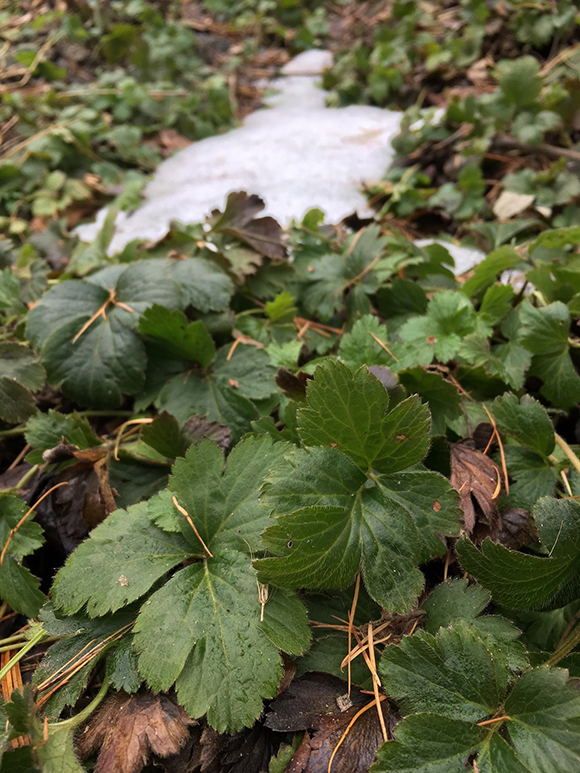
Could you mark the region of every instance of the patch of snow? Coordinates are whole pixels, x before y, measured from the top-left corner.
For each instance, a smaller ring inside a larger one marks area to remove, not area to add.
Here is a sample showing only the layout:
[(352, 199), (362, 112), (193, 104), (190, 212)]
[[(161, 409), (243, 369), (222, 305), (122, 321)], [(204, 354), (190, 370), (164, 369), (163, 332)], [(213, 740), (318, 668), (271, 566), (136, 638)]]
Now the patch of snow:
[[(337, 109), (325, 107), (326, 93), (320, 87), (318, 77), (308, 73), (319, 73), (332, 62), (330, 52), (308, 50), (284, 67), (287, 74), (271, 83), (279, 92), (267, 100), (268, 106), (251, 114), (238, 129), (194, 143), (162, 163), (145, 189), (143, 204), (131, 214), (120, 213), (116, 222), (116, 231), (108, 252), (114, 254), (132, 240), (153, 241), (162, 238), (173, 219), (188, 223), (202, 221), (214, 208), (223, 208), (228, 192), (243, 190), (261, 195), (266, 204), (265, 214), (273, 215), (284, 227), (316, 206), (324, 211), (328, 222), (336, 223), (355, 212), (362, 217), (372, 215), (361, 189), (363, 182), (381, 179), (394, 156), (390, 141), (398, 132), (401, 113), (369, 106), (351, 106)], [(80, 226), (76, 232), (84, 242), (94, 239), (107, 214), (101, 210), (95, 223)]]
[(455, 262), (455, 271), (456, 275), (461, 275), (481, 262), (485, 257), (485, 253), (474, 248), (465, 247), (446, 240), (426, 238), (418, 240), (415, 243), (420, 247), (436, 243), (446, 248)]

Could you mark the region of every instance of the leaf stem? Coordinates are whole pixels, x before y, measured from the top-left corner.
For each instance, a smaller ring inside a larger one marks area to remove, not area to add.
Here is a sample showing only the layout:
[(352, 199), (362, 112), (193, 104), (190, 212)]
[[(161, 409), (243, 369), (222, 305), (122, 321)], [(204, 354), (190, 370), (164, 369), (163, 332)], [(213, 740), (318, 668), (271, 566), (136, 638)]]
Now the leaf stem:
[(580, 473), (580, 460), (565, 440), (558, 434), (554, 433), (555, 442), (560, 448), (564, 453), (576, 470)]
[(545, 664), (549, 666), (554, 666), (570, 653), (580, 642), (580, 625), (578, 625), (564, 643), (553, 653), (551, 657), (546, 660)]
[(63, 729), (69, 727), (74, 728), (81, 724), (89, 717), (102, 701), (108, 691), (109, 683), (108, 677), (105, 677), (99, 691), (95, 697), (84, 709), (74, 716), (66, 720), (59, 722), (51, 723), (50, 728), (55, 729)]
[(39, 469), (39, 465), (35, 465), (30, 468), (14, 486), (3, 489), (0, 489), (0, 494), (7, 494), (22, 489), (26, 484), (34, 475)]
[(32, 639), (19, 650), (0, 671), (0, 683), (14, 666), (34, 647), (45, 639), (47, 636), (45, 629), (41, 629)]
[(10, 437), (16, 436), (24, 434), (26, 430), (26, 426), (20, 426), (0, 431), (0, 439)]

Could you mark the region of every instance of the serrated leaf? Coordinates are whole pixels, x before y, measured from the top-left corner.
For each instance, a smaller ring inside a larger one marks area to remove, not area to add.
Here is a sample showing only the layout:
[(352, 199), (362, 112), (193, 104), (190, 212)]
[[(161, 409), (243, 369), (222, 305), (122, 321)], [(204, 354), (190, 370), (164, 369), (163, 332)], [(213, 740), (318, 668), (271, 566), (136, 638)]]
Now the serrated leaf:
[(427, 403), (432, 420), (432, 434), (444, 434), (448, 423), (454, 421), (462, 415), (460, 396), (456, 387), (439, 374), (426, 371), (418, 366), (400, 371), (397, 374), (401, 383), (410, 393), (419, 393), (423, 401)]
[(376, 340), (377, 338), (387, 345), (388, 341), (386, 325), (381, 325), (377, 317), (370, 315), (366, 315), (354, 323), (351, 331), (342, 336), (339, 347), (339, 357), (351, 370), (355, 371), (364, 365), (371, 366), (375, 365), (384, 366), (393, 365), (395, 361)]
[(141, 431), (140, 439), (156, 451), (169, 459), (173, 459), (179, 456), (183, 456), (189, 444), (185, 438), (177, 421), (171, 414), (164, 412), (155, 417), (151, 423), (145, 425)]
[(471, 723), (459, 721), (435, 714), (425, 713), (408, 716), (398, 724), (395, 733), (395, 741), (382, 745), (377, 754), (377, 762), (371, 767), (371, 773), (464, 773), (468, 755), (483, 742), (486, 736), (485, 729)]
[(28, 421), (25, 435), (27, 443), (34, 449), (26, 458), (32, 463), (42, 463), (42, 452), (58, 445), (64, 436), (66, 441), (82, 450), (98, 445), (101, 441), (92, 429), (87, 419), (80, 416), (75, 412), (66, 415), (50, 409), (47, 413), (43, 413), (33, 417)]
[(455, 495), (440, 475), (421, 471), (378, 476), (374, 487), (365, 486), (366, 477), (349, 457), (334, 449), (295, 450), (267, 476), (262, 496), (262, 503), (280, 517), (263, 535), (264, 545), (278, 557), (262, 559), (256, 562), (261, 580), (292, 588), (341, 588), (351, 582), (360, 564), (367, 589), (375, 600), (390, 609), (408, 612), (424, 581), (417, 567), (419, 562), (445, 549), (436, 534), (451, 531), (457, 534), (459, 522)]
[[(139, 655), (139, 670), (154, 690), (167, 690), (175, 683), (179, 701), (191, 716), (198, 717), (207, 713), (208, 723), (217, 730), (233, 732), (246, 725), (250, 726), (262, 711), (264, 697), (273, 697), (282, 672), (279, 652), (260, 627), (260, 611), (254, 574), (248, 569), (248, 557), (236, 551), (222, 551), (206, 562), (194, 564), (181, 570), (161, 589), (153, 594), (140, 613), (135, 628), (135, 645)], [(268, 615), (267, 603), (264, 614)]]
[(535, 355), (532, 362), (531, 372), (543, 380), (544, 384), (541, 391), (551, 402), (561, 406), (571, 406), (580, 400), (580, 379), (570, 358), (568, 340), (570, 321), (570, 315), (568, 309), (564, 303), (557, 301), (539, 309), (534, 308), (529, 301), (525, 301), (520, 308), (520, 319), (522, 327), (519, 337), (521, 344)]
[(266, 351), (250, 346), (239, 346), (231, 353), (231, 344), (219, 350), (208, 367), (202, 370), (192, 366), (191, 362), (175, 359), (159, 348), (149, 350), (149, 361), (148, 380), (152, 383), (147, 388), (149, 396), (144, 405), (154, 401), (158, 410), (170, 412), (182, 424), (194, 414), (207, 415), (210, 421), (218, 421), (231, 429), (233, 437), (237, 440), (251, 429), (251, 421), (259, 418), (259, 413), (251, 401), (271, 398), (277, 391), (275, 380), (276, 371)]
[(68, 726), (51, 728), (49, 725), (48, 740), (37, 745), (37, 756), (43, 773), (86, 773), (77, 758), (74, 749), (74, 727)]
[[(30, 617), (35, 617), (46, 598), (39, 588), (39, 582), (21, 562), (24, 557), (32, 553), (44, 544), (42, 528), (30, 518), (20, 523), (29, 509), (24, 501), (17, 496), (5, 495), (0, 497), (0, 552), (8, 545), (7, 550), (0, 565), (0, 598), (14, 610)], [(11, 533), (17, 526), (17, 530)]]
[[(261, 546), (259, 536), (269, 522), (268, 510), (260, 505), (258, 494), (266, 473), (291, 449), (287, 443), (275, 443), (270, 436), (248, 437), (241, 441), (231, 452), (224, 470), (224, 453), (216, 444), (208, 440), (203, 440), (196, 446), (191, 447), (183, 458), (176, 461), (168, 487), (175, 494), (180, 505), (185, 508), (205, 543), (212, 552), (216, 549), (234, 548), (240, 551), (259, 550)], [(182, 516), (180, 522), (182, 532), (192, 551), (203, 557), (204, 550), (188, 521)]]
[[(135, 619), (135, 613), (131, 609), (92, 620), (82, 613), (63, 618), (59, 618), (50, 604), (45, 604), (39, 615), (46, 633), (61, 639), (51, 645), (34, 673), (33, 683), (42, 699), (43, 712), (51, 719), (59, 718), (66, 706), (74, 706), (85, 688), (95, 668), (105, 655), (109, 655), (109, 661), (118, 660), (122, 666), (125, 662), (122, 656), (130, 642), (130, 635), (126, 632)], [(115, 687), (115, 680), (119, 681), (121, 676), (118, 670), (109, 665), (108, 670)], [(119, 642), (117, 637), (125, 632), (125, 636)], [(94, 657), (82, 661), (90, 653)], [(64, 669), (69, 669), (71, 673), (63, 673)]]
[(410, 318), (400, 329), (399, 334), (402, 340), (411, 344), (416, 348), (415, 357), (427, 357), (427, 363), (423, 363), (422, 358), (420, 364), (428, 364), (433, 358), (437, 358), (441, 363), (446, 363), (456, 355), (460, 344), (463, 337), (474, 331), (476, 320), (475, 311), (470, 301), (463, 294), (448, 290), (436, 294), (429, 302), (427, 314), (423, 316)]
[(52, 592), (55, 606), (69, 614), (75, 613), (85, 605), (90, 616), (99, 616), (118, 609), (144, 595), (158, 579), (189, 555), (188, 545), (180, 535), (166, 533), (153, 524), (147, 514), (147, 504), (137, 504), (125, 511), (119, 510), (111, 514), (106, 521), (93, 530), (89, 539), (84, 541), (71, 555), (56, 575)]
[(505, 711), (511, 718), (508, 727), (509, 736), (519, 757), (530, 770), (545, 773), (575, 773), (580, 767), (580, 696), (577, 679), (568, 681), (568, 672), (563, 669), (540, 667), (523, 674), (517, 681), (505, 704)]
[(347, 453), (362, 469), (374, 468), (380, 472), (395, 472), (421, 461), (427, 452), (429, 445), (429, 412), (416, 396), (401, 402), (387, 414), (389, 396), (383, 385), (364, 366), (354, 373), (345, 365), (335, 360), (327, 360), (316, 369), (313, 380), (307, 385), (307, 405), (298, 411), (298, 432), (306, 445), (329, 445)]
[(37, 391), (43, 387), (45, 375), (44, 369), (38, 361), (37, 355), (28, 347), (17, 343), (3, 342), (0, 345), (0, 371), (3, 377), (16, 381), (31, 391)]
[(500, 88), (509, 102), (521, 107), (532, 104), (538, 96), (544, 83), (539, 75), (539, 63), (533, 56), (524, 56), (514, 60), (501, 60), (497, 66), (496, 75)]
[(509, 680), (509, 672), (497, 663), (486, 646), (478, 630), (461, 621), (457, 621), (452, 628), (440, 628), (435, 636), (422, 631), (415, 635), (403, 638), (400, 644), (386, 647), (380, 662), (379, 673), (387, 694), (399, 700), (404, 714), (427, 711), (461, 721), (479, 721), (494, 713), (504, 696)]
[(202, 321), (189, 322), (181, 310), (175, 310), (171, 311), (163, 306), (154, 305), (144, 313), (139, 322), (139, 331), (145, 335), (150, 336), (161, 342), (162, 349), (174, 357), (198, 363), (202, 367), (206, 367), (211, 361), (215, 355), (215, 344)]
[(497, 423), (500, 432), (505, 433), (517, 440), (523, 446), (545, 457), (552, 453), (555, 443), (553, 426), (546, 411), (540, 403), (528, 395), (524, 395), (519, 401), (514, 394), (505, 394), (495, 399), (491, 407), (491, 411)]
[(427, 621), (424, 629), (431, 634), (436, 634), (440, 627), (445, 627), (459, 619), (463, 619), (469, 622), (473, 621), (485, 608), (489, 603), (491, 596), (488, 590), (478, 585), (469, 586), (466, 579), (452, 579), (438, 585), (431, 593), (423, 603), (421, 607), (425, 610)]
[(122, 690), (127, 693), (135, 693), (141, 685), (142, 681), (138, 671), (138, 667), (137, 658), (132, 644), (131, 637), (126, 636), (114, 647), (107, 660), (107, 675), (111, 686), (117, 690)]
[[(60, 386), (66, 394), (81, 403), (107, 408), (119, 406), (124, 394), (136, 394), (143, 385), (146, 360), (144, 346), (134, 329), (138, 324), (140, 314), (155, 303), (161, 303), (169, 308), (175, 308), (182, 304), (181, 286), (169, 277), (164, 261), (149, 260), (135, 263), (127, 267), (115, 266), (104, 269), (86, 280), (61, 282), (45, 293), (28, 316), (27, 333), (34, 346), (40, 349), (49, 382)], [(95, 317), (85, 332), (82, 327)]]
[(561, 606), (573, 598), (580, 583), (580, 505), (574, 500), (557, 500), (546, 496), (538, 501), (533, 511), (541, 540), (549, 556), (543, 557), (512, 551), (487, 539), (482, 543), (481, 552), (465, 538), (459, 541), (456, 548), (462, 566), (484, 586), (491, 590), (494, 600), (514, 609), (529, 609)]

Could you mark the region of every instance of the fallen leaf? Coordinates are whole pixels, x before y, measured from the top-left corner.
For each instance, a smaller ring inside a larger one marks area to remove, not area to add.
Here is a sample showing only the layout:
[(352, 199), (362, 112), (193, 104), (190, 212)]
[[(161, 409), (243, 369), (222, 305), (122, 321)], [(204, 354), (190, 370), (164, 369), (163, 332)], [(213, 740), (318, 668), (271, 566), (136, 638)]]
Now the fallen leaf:
[(502, 219), (509, 219), (519, 214), (529, 207), (535, 201), (535, 195), (515, 193), (510, 191), (503, 191), (493, 206), (493, 211), (497, 218)]
[(280, 368), (277, 373), (275, 381), (286, 397), (295, 400), (303, 400), (306, 395), (306, 388), (309, 380), (313, 378), (311, 374), (301, 371), (295, 374), (286, 368)]
[[(271, 702), (265, 722), (266, 726), (279, 732), (298, 731), (314, 727), (321, 716), (333, 714), (340, 711), (340, 701), (348, 690), (347, 684), (344, 680), (329, 674), (321, 672), (310, 672), (300, 677), (292, 682), (287, 690)], [(368, 701), (368, 697), (358, 689), (352, 688), (350, 696), (353, 705), (357, 710)]]
[(188, 419), (183, 425), (182, 432), (190, 442), (195, 445), (202, 439), (209, 439), (216, 443), (222, 450), (226, 450), (231, 443), (231, 433), (229, 428), (217, 421), (209, 421), (207, 414), (203, 416), (195, 415)]
[(464, 518), (465, 528), (468, 534), (472, 534), (476, 520), (476, 516), (473, 499), (478, 503), (488, 524), (494, 527), (499, 527), (499, 519), (496, 501), (498, 495), (501, 478), (499, 469), (493, 461), (481, 452), (464, 443), (451, 444), (451, 484), (459, 492)]
[(83, 760), (100, 748), (94, 773), (139, 773), (146, 764), (152, 753), (160, 757), (166, 757), (178, 753), (189, 737), (189, 727), (196, 723), (166, 696), (143, 692), (133, 695), (120, 692), (109, 697), (101, 709), (89, 720), (77, 742), (77, 751)]
[(282, 741), (290, 741), (291, 737), (275, 732), (265, 726), (263, 722), (257, 721), (252, 728), (247, 728), (230, 736), (224, 734), (220, 734), (208, 727), (204, 730), (201, 740), (202, 749), (201, 754), (201, 773), (262, 773), (268, 770), (271, 757), (276, 754)]
[(282, 241), (283, 231), (278, 222), (271, 216), (255, 219), (255, 215), (264, 209), (265, 205), (262, 199), (256, 195), (249, 195), (244, 191), (229, 193), (223, 214), (216, 211), (212, 212), (212, 217), (216, 218), (212, 226), (212, 230), (230, 235), (247, 244), (260, 254), (274, 260), (283, 260), (286, 256), (286, 249)]

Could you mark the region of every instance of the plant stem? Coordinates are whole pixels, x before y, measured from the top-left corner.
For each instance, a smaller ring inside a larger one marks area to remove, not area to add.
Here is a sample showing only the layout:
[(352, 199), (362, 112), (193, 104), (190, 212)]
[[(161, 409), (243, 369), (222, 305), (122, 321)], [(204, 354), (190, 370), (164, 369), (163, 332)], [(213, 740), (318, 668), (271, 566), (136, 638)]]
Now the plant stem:
[(20, 649), (0, 671), (0, 683), (10, 671), (24, 656), (28, 652), (47, 637), (46, 632), (42, 629), (26, 644)]
[(39, 469), (39, 465), (34, 465), (27, 471), (17, 483), (16, 485), (5, 489), (0, 489), (0, 494), (4, 494), (11, 493), (18, 490), (23, 488), (26, 484), (34, 475)]
[(84, 709), (74, 716), (66, 720), (59, 722), (51, 723), (48, 728), (57, 729), (62, 729), (66, 727), (74, 728), (83, 723), (99, 705), (105, 696), (109, 686), (109, 681), (106, 676), (99, 691), (95, 697)]
[(555, 441), (556, 443), (564, 453), (576, 470), (580, 473), (580, 460), (565, 440), (561, 436), (554, 432)]
[(0, 431), (0, 439), (10, 437), (16, 436), (24, 434), (26, 430), (26, 426), (20, 426), (9, 429)]
[(580, 642), (580, 625), (575, 628), (567, 639), (553, 654), (546, 662), (545, 664), (549, 666), (554, 666), (571, 652)]

